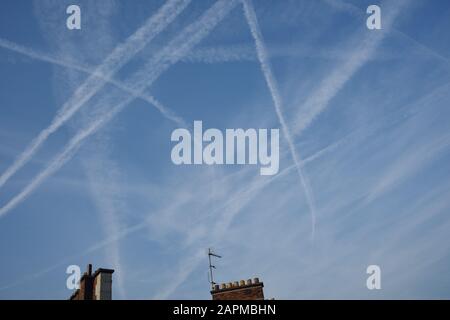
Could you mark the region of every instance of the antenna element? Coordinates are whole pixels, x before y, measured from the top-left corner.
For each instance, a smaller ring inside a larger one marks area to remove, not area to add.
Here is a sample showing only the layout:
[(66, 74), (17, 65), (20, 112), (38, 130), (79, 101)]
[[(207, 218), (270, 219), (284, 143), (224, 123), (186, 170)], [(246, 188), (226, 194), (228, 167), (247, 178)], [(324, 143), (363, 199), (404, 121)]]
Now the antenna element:
[(212, 252), (211, 248), (208, 248), (208, 254), (209, 266), (210, 284), (212, 289), (214, 289), (214, 285), (217, 284), (214, 282), (213, 273), (213, 269), (217, 269), (216, 268), (213, 264), (212, 266), (211, 257), (222, 258), (222, 257)]

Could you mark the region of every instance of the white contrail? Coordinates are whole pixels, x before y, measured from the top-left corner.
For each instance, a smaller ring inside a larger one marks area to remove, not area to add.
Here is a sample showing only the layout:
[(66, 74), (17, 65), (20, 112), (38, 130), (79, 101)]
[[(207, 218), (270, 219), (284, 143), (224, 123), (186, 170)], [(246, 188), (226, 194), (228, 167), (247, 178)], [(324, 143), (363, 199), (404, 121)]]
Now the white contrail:
[[(204, 47), (193, 50), (190, 54), (186, 55), (181, 61), (187, 63), (203, 63), (210, 64), (214, 63), (235, 62), (258, 61), (257, 54), (253, 43), (247, 44), (220, 46), (216, 46)], [(266, 42), (266, 47), (270, 48), (270, 58), (306, 58), (332, 60), (339, 60), (337, 61), (347, 60), (348, 56), (346, 51), (332, 48), (328, 48), (325, 50), (318, 50), (312, 47), (273, 44), (269, 46)], [(401, 56), (389, 51), (387, 51), (372, 58), (383, 61), (402, 58)]]
[[(218, 212), (222, 214), (216, 223), (210, 234), (212, 235), (211, 241), (213, 245), (219, 243), (227, 234), (229, 228), (237, 214), (261, 192), (265, 188), (272, 183), (287, 175), (292, 171), (297, 170), (297, 164), (285, 168), (276, 175), (261, 181), (255, 181), (243, 190), (238, 190), (224, 203), (220, 206), (215, 208), (211, 214)], [(181, 272), (176, 272), (177, 276), (172, 284), (171, 282), (167, 287), (154, 297), (154, 299), (167, 299), (189, 276), (198, 266), (201, 261), (204, 254), (193, 255), (184, 260), (180, 264), (181, 269), (186, 263), (189, 267)], [(335, 149), (339, 145), (345, 141), (341, 140), (326, 147), (307, 158), (301, 162), (301, 167), (321, 157), (325, 154)], [(200, 223), (201, 221), (196, 222)]]
[(302, 171), (299, 159), (295, 150), (291, 135), (283, 114), (282, 100), (278, 88), (277, 84), (273, 75), (267, 51), (265, 47), (262, 34), (260, 30), (255, 12), (251, 0), (242, 0), (243, 5), (246, 18), (250, 28), (253, 37), (255, 41), (256, 49), (261, 68), (270, 91), (278, 118), (285, 136), (302, 185), (304, 189), (308, 206), (311, 214), (312, 236), (313, 240), (315, 233), (316, 217), (313, 194), (308, 181)]
[[(106, 82), (107, 80), (117, 87), (137, 97), (143, 98), (143, 99), (152, 104), (166, 117), (180, 125), (184, 127), (188, 126), (184, 122), (181, 118), (171, 115), (173, 114), (168, 110), (164, 108), (152, 97), (147, 95), (143, 92), (138, 92), (134, 91), (135, 89), (123, 83), (119, 83), (111, 79), (106, 78)], [(63, 163), (67, 161), (72, 157), (73, 153), (69, 152), (73, 147), (76, 152), (76, 142), (69, 146), (64, 152), (62, 156), (55, 160), (59, 164)], [(26, 193), (30, 192), (46, 179), (45, 174), (37, 177), (33, 184), (27, 189), (23, 195), (26, 197)], [(51, 174), (59, 169), (60, 165), (55, 165), (57, 166), (51, 168), (51, 170), (48, 170), (46, 174)], [(119, 256), (112, 254), (113, 260), (115, 256), (116, 257), (114, 265), (120, 266), (120, 263)], [(90, 70), (83, 66), (80, 70), (84, 72), (90, 72)], [(72, 67), (74, 63), (70, 63), (63, 65), (66, 67)], [(19, 49), (23, 53), (30, 53), (16, 47), (15, 45), (14, 49)], [(51, 59), (46, 59), (50, 62), (56, 62), (59, 60)], [(36, 53), (31, 55), (36, 59)], [(116, 101), (113, 101), (108, 104), (117, 103)], [(10, 205), (16, 205), (13, 201)], [(121, 278), (118, 278), (119, 283), (120, 285)], [(110, 228), (110, 232), (114, 230), (114, 228), (111, 230)], [(113, 241), (114, 244), (117, 241)]]
[[(138, 84), (136, 91), (139, 92), (149, 86), (166, 70), (172, 65), (181, 60), (185, 55), (189, 53), (193, 46), (199, 43), (237, 4), (237, 0), (228, 0), (230, 1), (219, 0), (203, 14), (201, 18), (188, 26), (165, 47), (154, 56), (146, 65), (142, 71), (135, 75), (130, 82)], [(145, 70), (149, 68), (152, 71)]]
[(372, 59), (372, 56), (390, 28), (404, 1), (396, 1), (392, 8), (382, 10), (387, 13), (383, 15), (382, 30), (368, 30), (364, 32), (371, 33), (371, 37), (367, 37), (358, 48), (351, 53), (346, 62), (340, 65), (332, 71), (328, 77), (324, 79), (318, 87), (307, 99), (304, 105), (300, 110), (295, 120), (293, 132), (297, 135), (307, 128), (323, 110), (325, 110), (329, 103), (334, 97), (344, 86), (351, 77), (368, 61)]
[[(175, 63), (194, 46), (210, 33), (215, 26), (236, 6), (238, 0), (219, 0), (202, 15), (203, 16), (187, 27), (178, 35), (142, 69), (133, 75), (129, 81), (134, 84), (136, 92), (142, 92), (149, 86), (166, 70)], [(0, 208), (0, 218), (21, 202), (38, 186), (48, 177), (64, 165), (67, 161), (71, 159), (86, 138), (94, 133), (113, 118), (135, 98), (130, 96), (122, 102), (118, 104), (109, 111), (94, 121), (87, 127), (81, 130), (70, 140), (61, 153), (56, 156), (50, 165), (34, 178), (30, 184), (26, 186), (23, 190), (9, 201), (4, 207)], [(106, 105), (111, 105), (115, 101), (104, 101)]]
[[(193, 50), (179, 61), (186, 63), (203, 63), (208, 64), (234, 62), (259, 61), (253, 45), (242, 44), (240, 45), (235, 45), (204, 47)], [(81, 64), (75, 61), (50, 54), (23, 46), (5, 39), (0, 38), (0, 47), (19, 53), (33, 59), (76, 70), (86, 74), (91, 75), (105, 81), (118, 88), (130, 94), (134, 94), (126, 84), (113, 78), (107, 77), (102, 74), (96, 74), (93, 67), (89, 65)], [(332, 60), (347, 60), (347, 52), (336, 50), (328, 50), (325, 52), (314, 52), (314, 48), (307, 48), (275, 45), (270, 49), (270, 57), (299, 57), (318, 58)], [(381, 60), (397, 59), (401, 56), (388, 52), (371, 58)], [(153, 105), (152, 99), (144, 93), (137, 96), (137, 97)], [(159, 47), (148, 47), (149, 52), (158, 51)]]
[[(67, 257), (56, 264), (46, 268), (36, 273), (27, 276), (19, 280), (0, 287), (0, 291), (18, 286), (30, 280), (38, 278), (49, 272), (54, 270), (80, 258), (104, 248), (116, 242), (148, 227), (152, 222), (151, 216), (136, 224), (128, 227), (123, 228), (118, 232), (111, 235), (87, 248), (87, 249), (78, 254)], [(259, 184), (253, 184), (250, 188), (243, 191), (239, 190), (221, 206), (214, 208), (214, 212), (221, 212), (233, 205), (243, 197), (243, 196), (250, 200), (257, 196), (257, 194), (267, 186), (285, 176), (295, 169), (295, 164), (281, 170), (276, 176), (271, 177)], [(344, 142), (343, 139), (320, 150), (302, 161), (302, 167), (314, 161), (331, 151)], [(216, 226), (221, 224), (223, 220), (216, 222)], [(169, 290), (165, 296), (170, 295), (171, 291)], [(227, 219), (230, 224), (232, 219)], [(171, 286), (172, 290), (177, 289)], [(243, 207), (240, 204), (239, 209)], [(186, 279), (187, 275), (182, 278)]]
[[(421, 50), (425, 52), (444, 63), (448, 69), (450, 66), (450, 60), (446, 57), (434, 50), (418, 41), (407, 34), (395, 28), (392, 28), (392, 31), (400, 37), (405, 39), (410, 42)], [(356, 17), (363, 19), (367, 17), (366, 13), (357, 6), (351, 3), (345, 2), (341, 0), (322, 0), (331, 6), (336, 9), (345, 11), (350, 14)]]
[[(93, 154), (94, 160), (89, 162), (83, 161), (83, 165), (86, 167), (92, 190), (95, 194), (94, 199), (102, 218), (103, 224), (106, 234), (114, 234), (121, 229), (118, 223), (120, 207), (120, 202), (117, 202), (118, 197), (113, 197), (114, 201), (110, 198), (118, 192), (117, 185), (114, 181), (114, 170), (110, 169), (114, 167), (114, 164), (103, 159), (98, 160), (102, 153)], [(132, 95), (136, 93), (130, 88), (126, 84), (116, 81), (107, 74), (96, 72), (96, 68), (91, 68), (71, 62), (67, 59), (53, 56), (40, 52), (36, 52), (7, 41), (0, 41), (0, 45), (16, 52), (29, 56), (30, 58), (37, 59), (68, 68), (86, 73), (92, 78), (98, 78), (99, 82), (107, 82)], [(123, 276), (125, 273), (122, 266), (119, 243), (113, 242), (106, 252), (106, 254), (112, 266), (116, 266), (117, 276), (118, 291), (121, 297), (125, 297), (125, 281)], [(167, 118), (179, 124), (183, 124), (180, 120), (165, 108), (155, 99), (151, 96), (144, 93), (138, 96), (156, 108)], [(107, 176), (98, 173), (95, 178), (91, 178), (92, 166), (101, 161), (100, 172), (105, 172)], [(95, 183), (100, 179), (107, 177), (108, 181), (106, 189), (98, 190)], [(75, 84), (71, 86), (75, 92), (75, 90), (79, 84)], [(105, 164), (108, 164), (109, 168), (105, 169)], [(110, 204), (110, 199), (115, 202)], [(65, 44), (61, 44), (63, 49)], [(100, 33), (105, 32), (100, 30)], [(68, 79), (72, 78), (69, 75)]]
[(153, 39), (173, 21), (183, 10), (188, 5), (191, 0), (169, 0), (159, 9), (157, 13), (149, 18), (141, 28), (140, 28), (123, 43), (116, 47), (108, 56), (105, 60), (81, 86), (77, 88), (73, 95), (60, 109), (50, 125), (39, 134), (14, 162), (0, 177), (0, 188), (6, 183), (11, 176), (31, 159), (48, 137), (66, 122), (89, 100), (105, 85), (105, 81), (98, 81), (98, 76), (109, 78), (133, 57), (138, 52)]
[(179, 125), (183, 127), (187, 127), (187, 123), (179, 116), (175, 115), (173, 111), (167, 108), (153, 96), (144, 92), (139, 93), (125, 83), (110, 77), (108, 77), (102, 74), (95, 73), (95, 69), (89, 66), (84, 65), (39, 51), (28, 48), (5, 39), (0, 38), (0, 47), (22, 54), (33, 59), (76, 70), (97, 78), (109, 83), (117, 88), (142, 100), (148, 103), (157, 109), (163, 116)]

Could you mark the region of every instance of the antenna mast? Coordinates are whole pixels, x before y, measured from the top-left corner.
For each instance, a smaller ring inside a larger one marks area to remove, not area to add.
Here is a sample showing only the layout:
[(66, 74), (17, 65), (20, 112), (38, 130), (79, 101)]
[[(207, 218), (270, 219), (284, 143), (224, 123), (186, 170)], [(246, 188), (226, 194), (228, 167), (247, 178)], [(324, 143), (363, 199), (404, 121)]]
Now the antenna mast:
[(210, 280), (211, 288), (213, 289), (215, 284), (213, 276), (213, 269), (217, 269), (216, 268), (213, 264), (212, 266), (211, 257), (222, 258), (222, 257), (212, 252), (211, 248), (208, 248), (208, 254), (209, 264)]

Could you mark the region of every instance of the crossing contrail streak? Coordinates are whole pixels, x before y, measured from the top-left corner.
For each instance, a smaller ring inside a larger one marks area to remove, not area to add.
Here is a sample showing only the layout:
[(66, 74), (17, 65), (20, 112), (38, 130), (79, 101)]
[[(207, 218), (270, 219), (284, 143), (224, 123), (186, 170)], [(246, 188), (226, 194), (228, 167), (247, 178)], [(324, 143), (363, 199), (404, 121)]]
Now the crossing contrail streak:
[[(47, 273), (64, 266), (73, 261), (104, 248), (112, 244), (117, 241), (125, 238), (148, 227), (152, 222), (151, 218), (147, 218), (142, 221), (134, 225), (122, 228), (116, 233), (92, 245), (82, 252), (67, 257), (55, 264), (28, 276), (0, 287), (0, 291), (15, 287), (29, 281), (40, 277)], [(281, 170), (277, 175), (270, 178), (261, 183), (253, 184), (249, 188), (244, 191), (238, 190), (224, 203), (221, 206), (214, 208), (213, 212), (221, 212), (232, 206), (238, 201), (244, 197), (246, 197), (246, 203), (257, 196), (259, 192), (272, 183), (287, 175), (289, 173), (295, 169), (295, 164)], [(343, 143), (343, 141), (339, 141), (326, 147), (307, 158), (302, 161), (302, 167), (314, 161), (333, 150), (339, 145)], [(233, 207), (233, 211), (240, 211), (243, 205), (239, 205), (238, 209)], [(166, 290), (166, 294), (160, 296), (163, 298), (170, 294), (170, 290)], [(228, 223), (225, 229), (229, 227), (232, 219), (228, 219)], [(216, 222), (216, 226), (220, 226), (223, 220)], [(198, 221), (200, 224), (202, 221)], [(223, 232), (221, 234), (223, 237)]]
[(384, 9), (386, 13), (383, 20), (383, 29), (371, 34), (361, 41), (361, 45), (350, 52), (348, 60), (338, 66), (329, 72), (329, 74), (311, 94), (307, 98), (304, 104), (295, 118), (293, 126), (293, 131), (295, 135), (299, 135), (328, 107), (330, 102), (354, 75), (369, 61), (370, 61), (390, 29), (401, 9), (404, 5), (406, 0), (393, 2), (389, 9)]
[[(234, 219), (242, 210), (250, 202), (265, 188), (274, 182), (277, 181), (291, 172), (296, 170), (297, 166), (294, 164), (285, 168), (276, 175), (262, 181), (254, 181), (243, 190), (237, 190), (228, 200), (218, 207), (214, 208), (212, 213), (217, 212), (223, 214), (215, 224), (212, 234), (213, 245), (220, 243), (226, 235), (228, 230)], [(186, 260), (182, 260), (180, 264), (182, 272), (177, 272), (177, 276), (173, 283), (171, 283), (156, 296), (152, 298), (157, 299), (166, 299), (184, 282), (200, 263), (202, 259), (202, 255), (199, 256), (193, 255)], [(302, 161), (301, 165), (304, 166), (336, 148), (343, 140), (326, 147), (307, 158)], [(182, 268), (186, 263), (190, 267)], [(201, 224), (201, 221), (196, 222)]]
[(282, 127), (283, 132), (285, 136), (302, 185), (305, 192), (307, 202), (311, 215), (312, 239), (314, 239), (316, 222), (315, 204), (313, 194), (308, 181), (302, 171), (300, 161), (295, 150), (295, 147), (288, 127), (283, 114), (283, 110), (282, 101), (274, 75), (273, 75), (267, 51), (254, 9), (251, 0), (242, 0), (245, 15), (255, 42), (257, 53), (266, 82), (271, 94), (277, 116)]
[[(219, 0), (203, 14), (201, 18), (189, 25), (139, 71), (134, 74), (129, 81), (134, 84), (134, 89), (138, 92), (142, 92), (149, 86), (165, 71), (172, 65), (177, 62), (214, 29), (217, 24), (236, 6), (238, 0)], [(50, 165), (42, 171), (18, 194), (11, 199), (4, 207), (0, 208), (0, 217), (2, 217), (21, 202), (38, 186), (48, 177), (60, 168), (71, 159), (86, 138), (93, 134), (112, 119), (130, 103), (134, 100), (134, 97), (128, 97), (122, 102), (116, 105), (110, 110), (98, 118), (85, 128), (79, 131), (69, 142), (64, 148), (62, 152), (55, 157)], [(114, 98), (103, 102), (107, 105), (115, 103)]]
[[(395, 34), (411, 43), (419, 49), (440, 61), (444, 63), (448, 70), (450, 67), (450, 60), (446, 57), (415, 39), (409, 35), (397, 29), (392, 27), (391, 31)], [(348, 2), (344, 2), (341, 0), (322, 0), (327, 3), (327, 4), (340, 11), (345, 11), (350, 14), (358, 18), (362, 19), (366, 19), (367, 16), (365, 11), (361, 10), (358, 6)]]
[(157, 109), (163, 116), (179, 125), (183, 127), (187, 127), (187, 123), (179, 116), (175, 115), (173, 111), (167, 108), (153, 96), (144, 92), (138, 93), (125, 83), (117, 80), (111, 77), (107, 77), (106, 75), (96, 73), (92, 67), (84, 65), (71, 61), (67, 60), (25, 47), (4, 39), (0, 38), (0, 47), (10, 50), (40, 61), (46, 62), (63, 67), (73, 69), (95, 77), (111, 84), (117, 88), (142, 100), (148, 103)]
[(62, 106), (49, 126), (42, 131), (26, 148), (18, 158), (14, 162), (0, 177), (0, 188), (4, 185), (13, 174), (28, 162), (50, 135), (54, 132), (66, 122), (88, 101), (105, 85), (105, 81), (98, 81), (98, 76), (109, 78), (125, 64), (171, 23), (187, 6), (191, 0), (169, 0), (152, 16), (132, 35), (126, 41), (115, 48), (108, 56), (105, 60), (81, 86), (80, 85), (69, 100)]

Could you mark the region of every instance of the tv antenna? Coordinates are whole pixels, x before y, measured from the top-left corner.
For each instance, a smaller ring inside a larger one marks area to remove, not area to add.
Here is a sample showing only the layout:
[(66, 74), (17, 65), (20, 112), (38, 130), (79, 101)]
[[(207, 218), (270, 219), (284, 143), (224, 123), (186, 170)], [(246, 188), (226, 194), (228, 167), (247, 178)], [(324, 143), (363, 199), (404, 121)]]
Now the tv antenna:
[(212, 263), (211, 261), (211, 257), (222, 258), (221, 256), (214, 253), (211, 249), (212, 248), (208, 248), (209, 269), (209, 275), (211, 287), (213, 289), (215, 284), (213, 276), (213, 269), (217, 269), (216, 268)]

